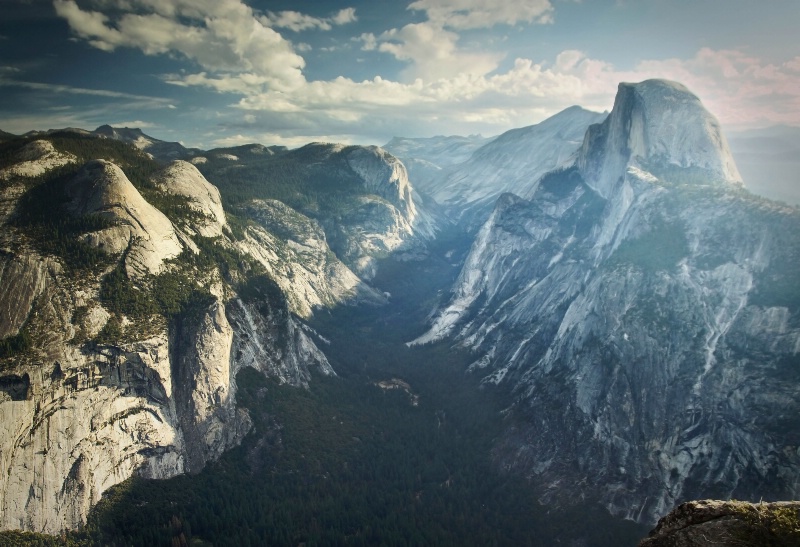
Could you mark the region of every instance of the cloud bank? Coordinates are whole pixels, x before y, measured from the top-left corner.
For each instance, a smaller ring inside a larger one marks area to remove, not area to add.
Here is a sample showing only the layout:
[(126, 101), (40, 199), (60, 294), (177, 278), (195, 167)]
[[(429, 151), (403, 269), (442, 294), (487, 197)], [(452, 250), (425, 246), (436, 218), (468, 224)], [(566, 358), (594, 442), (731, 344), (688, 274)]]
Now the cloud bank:
[(175, 55), (187, 59), (187, 71), (163, 76), (165, 81), (176, 86), (205, 88), (231, 97), (230, 105), (235, 114), (227, 122), (228, 139), (271, 137), (270, 142), (297, 142), (302, 139), (365, 142), (397, 134), (420, 136), (447, 133), (472, 133), (495, 134), (512, 127), (535, 123), (574, 103), (597, 110), (610, 109), (618, 83), (657, 77), (680, 81), (696, 92), (727, 127), (742, 127), (783, 123), (800, 124), (800, 56), (777, 65), (735, 50), (700, 49), (691, 58), (649, 59), (623, 70), (578, 50), (565, 50), (552, 59), (517, 58), (506, 71), (497, 70), (505, 53), (462, 45), (462, 34), (476, 29), (553, 24), (558, 16), (550, 0), (415, 0), (406, 7), (422, 21), (352, 37), (365, 55), (385, 55), (405, 66), (397, 79), (379, 77), (358, 81), (345, 77), (312, 81), (304, 74), (307, 44), (295, 44), (281, 33), (328, 30), (359, 20), (355, 8), (345, 8), (322, 19), (293, 11), (259, 13), (239, 0), (54, 0), (55, 12), (67, 22), (75, 36), (106, 52), (121, 47), (137, 48), (147, 55)]

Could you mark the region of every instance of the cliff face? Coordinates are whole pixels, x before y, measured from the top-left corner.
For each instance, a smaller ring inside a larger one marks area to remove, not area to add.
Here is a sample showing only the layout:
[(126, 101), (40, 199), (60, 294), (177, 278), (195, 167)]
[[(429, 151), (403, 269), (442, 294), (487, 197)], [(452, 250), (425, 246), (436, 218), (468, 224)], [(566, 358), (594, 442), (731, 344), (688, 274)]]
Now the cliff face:
[(67, 209), (68, 213), (80, 217), (95, 215), (109, 221), (113, 226), (86, 234), (82, 239), (93, 247), (98, 247), (111, 254), (125, 252), (125, 269), (128, 276), (140, 276), (159, 273), (165, 260), (178, 256), (183, 249), (180, 238), (170, 220), (159, 210), (145, 200), (118, 166), (103, 160), (97, 160), (86, 164), (76, 176), (72, 178), (66, 186), (66, 194), (70, 199)]
[(629, 166), (655, 170), (657, 174), (676, 168), (697, 170), (705, 181), (741, 185), (742, 180), (716, 118), (705, 109), (699, 99), (681, 84), (663, 80), (649, 80), (638, 84), (620, 83), (612, 114), (603, 123), (591, 126), (587, 131), (577, 159), (577, 164), (587, 184), (606, 199), (612, 196), (623, 174)]
[[(376, 275), (378, 261), (393, 254), (414, 255), (424, 251), (425, 245), (437, 232), (440, 219), (424, 204), (409, 182), (405, 166), (396, 158), (381, 148), (323, 143), (312, 143), (292, 151), (278, 151), (248, 147), (211, 151), (194, 160), (205, 176), (221, 185), (228, 185), (243, 198), (240, 204), (245, 213), (254, 207), (264, 209), (265, 202), (274, 212), (259, 214), (260, 218), (282, 216), (288, 224), (303, 225), (312, 220), (324, 235), (324, 243), (342, 264), (363, 281), (369, 281)], [(291, 215), (279, 214), (271, 204), (277, 201), (291, 211)], [(322, 241), (320, 235), (314, 235), (315, 240)]]
[[(573, 162), (588, 127), (605, 119), (606, 114), (594, 112), (575, 106), (567, 109), (535, 125), (511, 130), (476, 148), (464, 161), (443, 168), (436, 177), (422, 185), (430, 196), (447, 209), (452, 216), (466, 223), (473, 223), (473, 216), (481, 222), (485, 221), (494, 203), (502, 193), (511, 192), (526, 198), (533, 194), (541, 177), (550, 171)], [(418, 155), (425, 158), (425, 153), (421, 150)]]
[[(418, 250), (436, 231), (434, 218), (418, 207), (403, 164), (380, 148), (310, 145), (298, 152), (252, 146), (158, 166), (151, 158), (117, 140), (151, 151), (154, 141), (136, 130), (101, 128), (95, 141), (88, 132), (61, 132), (55, 140), (21, 141), (0, 172), (0, 374), (0, 527), (52, 533), (79, 526), (106, 489), (135, 474), (156, 479), (199, 470), (239, 442), (252, 426), (247, 412), (236, 405), (236, 375), (244, 367), (251, 367), (283, 383), (305, 388), (313, 373), (336, 374), (318, 345), (328, 343), (302, 321), (317, 309), (349, 302), (385, 303), (387, 298), (364, 281), (375, 274), (377, 259), (397, 250)], [(241, 199), (235, 187), (235, 225), (230, 225), (219, 189), (205, 178), (197, 164), (227, 183), (251, 184), (238, 170), (273, 168), (267, 183), (308, 215), (276, 199), (259, 199), (257, 191)], [(309, 192), (285, 195), (298, 183)], [(53, 142), (76, 152), (58, 151)]]
[[(156, 195), (177, 195), (193, 214), (179, 220), (181, 228), (145, 199), (116, 163), (99, 159), (47, 184), (64, 193), (60, 205), (31, 221), (29, 193), (39, 189), (28, 176), (38, 170), (5, 168), (11, 175), (0, 187), (4, 210), (0, 264), (0, 336), (0, 501), (0, 527), (54, 533), (79, 526), (106, 489), (135, 474), (152, 478), (167, 478), (183, 472), (196, 472), (240, 441), (251, 425), (247, 412), (236, 407), (236, 372), (247, 365), (294, 386), (307, 385), (312, 367), (324, 374), (335, 374), (314, 341), (320, 339), (291, 312), (283, 291), (269, 280), (248, 279), (247, 271), (222, 273), (218, 263), (203, 264), (193, 235), (213, 237), (215, 253), (231, 253), (236, 245), (223, 233), (226, 223), (218, 192), (191, 164), (176, 162), (152, 177)], [(161, 312), (140, 302), (164, 301), (168, 293), (192, 294), (181, 311)], [(48, 217), (65, 219), (62, 226), (79, 226), (67, 235), (53, 231), (60, 244), (52, 246), (38, 235), (47, 229)], [(237, 260), (256, 264), (246, 247)], [(96, 256), (94, 266), (83, 265), (84, 256)], [(51, 168), (42, 163), (43, 174)]]
[[(797, 211), (764, 201), (742, 191), (728, 152), (708, 114), (696, 117), (697, 98), (672, 83), (653, 81), (622, 86), (614, 110), (603, 124), (590, 127), (575, 166), (544, 176), (531, 200), (504, 194), (478, 235), (448, 302), (435, 316), (430, 329), (413, 343), (451, 338), (479, 354), (471, 369), (489, 383), (506, 386), (516, 397), (510, 413), (515, 418), (494, 454), (501, 466), (526, 475), (548, 490), (549, 499), (567, 501), (577, 483), (585, 495), (601, 499), (613, 513), (643, 522), (653, 522), (681, 500), (706, 496), (793, 499), (799, 475), (796, 373), (800, 339), (798, 299), (794, 290), (800, 258), (800, 216)], [(702, 126), (658, 129), (663, 121), (698, 119)]]

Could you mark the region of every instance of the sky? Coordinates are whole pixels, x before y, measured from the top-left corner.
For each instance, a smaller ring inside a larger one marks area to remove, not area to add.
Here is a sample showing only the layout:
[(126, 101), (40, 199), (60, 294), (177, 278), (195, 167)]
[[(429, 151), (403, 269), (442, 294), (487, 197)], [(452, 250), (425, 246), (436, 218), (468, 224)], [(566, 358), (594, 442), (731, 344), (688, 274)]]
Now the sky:
[(256, 142), (294, 147), (314, 141), (383, 145), (394, 136), (496, 135), (512, 128), (532, 125), (574, 104), (596, 111), (611, 110), (618, 83), (658, 77), (679, 81), (695, 92), (728, 132), (779, 125), (800, 126), (800, 0), (327, 0), (0, 0), (0, 129), (14, 133), (66, 127), (93, 129), (102, 124), (140, 128), (153, 137), (205, 149)]

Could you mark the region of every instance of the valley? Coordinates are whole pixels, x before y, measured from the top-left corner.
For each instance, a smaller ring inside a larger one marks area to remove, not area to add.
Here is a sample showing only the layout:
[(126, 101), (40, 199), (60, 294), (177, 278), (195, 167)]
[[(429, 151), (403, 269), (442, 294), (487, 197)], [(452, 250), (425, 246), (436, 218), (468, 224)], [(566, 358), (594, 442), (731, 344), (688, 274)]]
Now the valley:
[[(132, 479), (115, 488), (89, 517), (87, 535), (105, 544), (164, 545), (180, 534), (198, 544), (229, 545), (299, 544), (318, 545), (487, 545), (575, 543), (589, 545), (633, 545), (646, 534), (647, 527), (612, 517), (599, 504), (579, 501), (557, 509), (539, 501), (537, 492), (524, 478), (501, 471), (489, 457), (500, 430), (507, 426), (501, 414), (510, 399), (498, 389), (480, 388), (479, 377), (464, 372), (473, 357), (446, 344), (409, 348), (405, 344), (418, 330), (443, 287), (456, 276), (459, 255), (466, 253), (464, 233), (444, 234), (423, 262), (388, 261), (380, 266), (373, 286), (392, 294), (387, 306), (344, 306), (317, 314), (309, 324), (331, 343), (323, 348), (337, 377), (313, 376), (308, 390), (279, 385), (246, 368), (238, 374), (239, 403), (250, 411), (255, 427), (240, 445), (196, 476), (157, 481)], [(407, 383), (417, 399), (415, 405), (403, 389), (385, 390), (375, 384), (395, 378)]]
[(800, 211), (748, 193), (717, 120), (682, 84), (663, 80), (620, 84), (613, 110), (603, 115), (573, 106), (534, 126), (512, 130), (496, 138), (393, 139), (386, 146), (411, 157), (400, 159), (381, 147), (312, 143), (293, 150), (254, 144), (204, 151), (153, 139), (134, 129), (64, 130), (5, 138), (0, 147), (0, 397), (0, 483), (3, 541), (116, 545), (510, 545), (634, 545), (657, 520), (683, 501), (706, 496), (772, 501), (800, 495), (799, 365), (800, 343)]

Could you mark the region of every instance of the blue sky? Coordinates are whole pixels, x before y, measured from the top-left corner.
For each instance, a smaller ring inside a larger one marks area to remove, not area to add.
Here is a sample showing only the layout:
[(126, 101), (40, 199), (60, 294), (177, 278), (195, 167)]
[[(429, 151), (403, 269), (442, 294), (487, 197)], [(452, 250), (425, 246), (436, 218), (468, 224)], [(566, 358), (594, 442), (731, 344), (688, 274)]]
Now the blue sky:
[(254, 142), (295, 146), (315, 140), (381, 145), (394, 136), (431, 136), (439, 134), (496, 134), (511, 128), (533, 124), (575, 103), (599, 111), (610, 109), (618, 82), (660, 77), (680, 81), (696, 92), (728, 131), (781, 124), (800, 126), (800, 49), (796, 36), (800, 23), (800, 2), (792, 0), (443, 0), (325, 2), (256, 0), (4, 0), (0, 20), (0, 129), (13, 132), (71, 126), (93, 129), (99, 125), (138, 126), (153, 136), (205, 148)]

